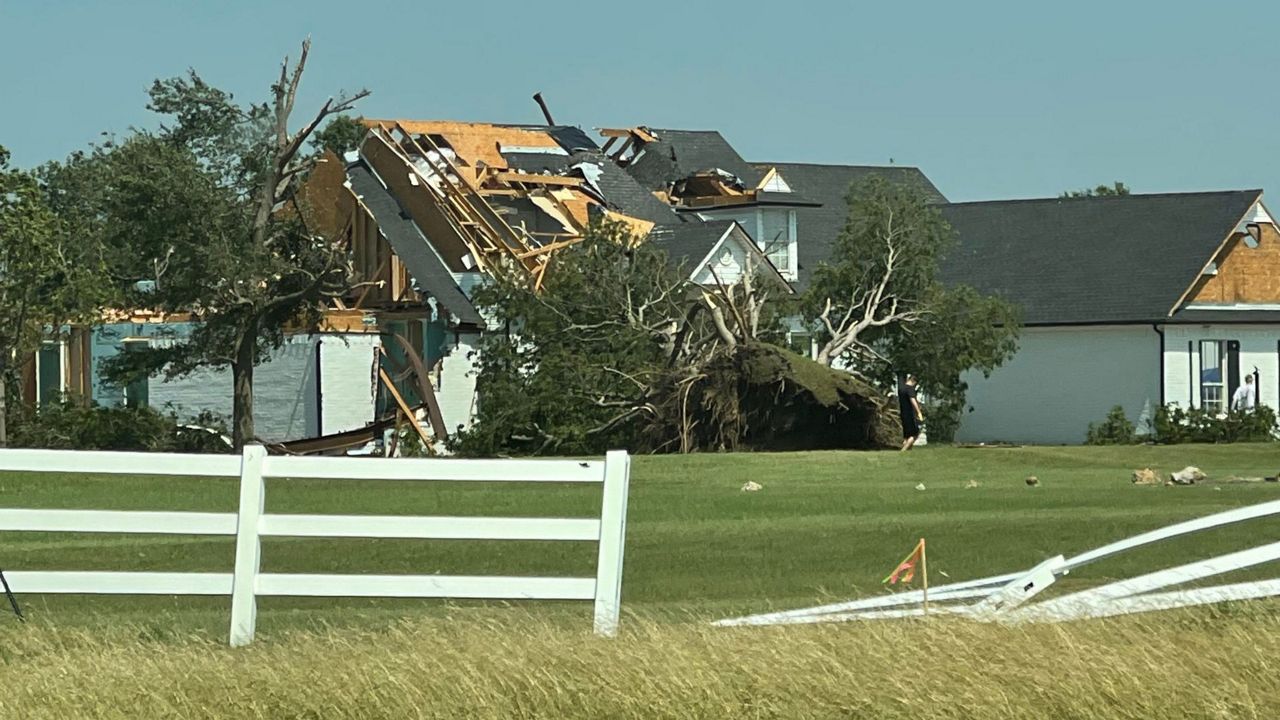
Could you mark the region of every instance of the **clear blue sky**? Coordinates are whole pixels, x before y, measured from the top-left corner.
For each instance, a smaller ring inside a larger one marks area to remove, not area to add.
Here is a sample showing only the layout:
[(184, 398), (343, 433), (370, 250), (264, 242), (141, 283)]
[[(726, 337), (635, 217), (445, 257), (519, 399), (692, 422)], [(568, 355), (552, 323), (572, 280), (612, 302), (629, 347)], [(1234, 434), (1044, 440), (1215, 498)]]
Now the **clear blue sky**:
[(542, 90), (558, 122), (586, 127), (634, 125), (720, 130), (748, 160), (917, 165), (953, 200), (1051, 196), (1063, 190), (1123, 179), (1136, 193), (1262, 187), (1280, 195), (1280, 95), (1275, 87), (1280, 58), (1280, 3), (968, 2), (666, 2), (372, 2), (336, 1), (0, 0), (0, 141), (23, 167), (63, 156), (105, 132), (156, 122), (144, 108), (148, 82), (195, 68), (209, 81), (245, 99), (264, 97), (281, 59), (309, 33), (315, 42), (299, 108), (304, 111), (335, 90), (368, 87), (374, 93), (360, 108), (364, 115), (507, 122), (540, 122), (531, 94)]

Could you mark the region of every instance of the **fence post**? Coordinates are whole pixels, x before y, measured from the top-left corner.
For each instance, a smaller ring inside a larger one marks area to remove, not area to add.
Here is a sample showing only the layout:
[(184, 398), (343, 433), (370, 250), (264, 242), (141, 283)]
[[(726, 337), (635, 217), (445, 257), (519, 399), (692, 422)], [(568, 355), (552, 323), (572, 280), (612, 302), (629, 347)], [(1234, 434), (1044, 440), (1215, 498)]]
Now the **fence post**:
[(262, 473), (266, 450), (262, 445), (246, 445), (243, 450), (241, 467), (235, 562), (233, 579), (230, 636), (230, 646), (237, 647), (249, 644), (254, 637), (256, 621), (256, 577), (259, 571), (261, 551), (259, 532), (259, 521), (264, 509), (265, 492)]
[(613, 636), (617, 631), (620, 611), (626, 516), (629, 491), (630, 457), (626, 451), (609, 451), (606, 456), (604, 473), (598, 562), (595, 592), (594, 619), (594, 630), (598, 635)]

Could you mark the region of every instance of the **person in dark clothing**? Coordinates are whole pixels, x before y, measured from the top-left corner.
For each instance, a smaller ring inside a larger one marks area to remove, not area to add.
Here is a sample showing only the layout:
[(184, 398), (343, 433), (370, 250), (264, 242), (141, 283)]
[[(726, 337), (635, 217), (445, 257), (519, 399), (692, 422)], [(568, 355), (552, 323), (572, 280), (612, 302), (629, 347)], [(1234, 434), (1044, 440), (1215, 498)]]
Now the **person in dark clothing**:
[(924, 420), (922, 410), (917, 397), (917, 380), (913, 375), (908, 374), (898, 388), (901, 422), (903, 430), (904, 441), (901, 450), (905, 452), (913, 446), (921, 433), (922, 424)]

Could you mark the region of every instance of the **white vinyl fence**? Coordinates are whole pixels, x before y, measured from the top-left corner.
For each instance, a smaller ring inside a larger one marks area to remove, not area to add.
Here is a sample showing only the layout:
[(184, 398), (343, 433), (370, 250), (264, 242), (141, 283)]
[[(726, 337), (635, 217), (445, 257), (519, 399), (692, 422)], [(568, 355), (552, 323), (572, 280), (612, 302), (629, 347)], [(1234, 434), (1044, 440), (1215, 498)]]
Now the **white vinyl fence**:
[[(264, 448), (253, 445), (238, 456), (32, 450), (0, 450), (0, 472), (16, 472), (223, 477), (240, 478), (239, 508), (237, 513), (0, 509), (0, 531), (214, 535), (236, 536), (235, 567), (228, 573), (41, 571), (5, 572), (14, 593), (209, 595), (231, 595), (230, 643), (237, 647), (254, 639), (257, 596), (286, 596), (594, 600), (594, 630), (601, 635), (615, 635), (619, 617), (630, 459), (626, 451), (610, 451), (604, 461), (524, 460), (390, 459), (268, 456)], [(409, 575), (260, 573), (261, 540), (263, 536), (483, 540), (597, 541), (599, 545), (595, 578)], [(596, 483), (604, 485), (600, 518), (526, 518), (265, 514), (265, 478), (550, 483)]]
[(928, 613), (956, 615), (986, 621), (1013, 622), (1045, 622), (1079, 620), (1280, 595), (1280, 578), (1177, 590), (1167, 589), (1280, 559), (1280, 541), (1115, 581), (1035, 603), (1037, 596), (1076, 568), (1158, 542), (1249, 521), (1280, 516), (1280, 499), (1176, 523), (1108, 544), (1069, 558), (1058, 554), (1025, 571), (941, 585), (928, 589), (929, 609), (923, 608), (924, 592), (916, 590), (825, 605), (720, 620), (713, 624), (720, 626), (802, 624), (920, 617)]

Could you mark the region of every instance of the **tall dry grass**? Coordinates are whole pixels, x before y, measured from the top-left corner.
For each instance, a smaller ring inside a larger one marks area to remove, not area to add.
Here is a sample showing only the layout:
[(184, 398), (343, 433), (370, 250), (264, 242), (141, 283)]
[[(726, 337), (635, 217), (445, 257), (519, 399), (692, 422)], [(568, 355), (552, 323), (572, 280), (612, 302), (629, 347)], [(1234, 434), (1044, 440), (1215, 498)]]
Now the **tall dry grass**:
[(1068, 625), (1004, 627), (945, 620), (775, 628), (716, 629), (699, 623), (663, 624), (628, 618), (619, 639), (597, 639), (572, 626), (512, 612), (400, 623), (383, 631), (345, 630), (285, 633), (236, 651), (206, 638), (143, 638), (126, 628), (93, 633), (34, 626), (0, 633), (0, 716), (7, 718), (668, 718), (969, 718), (1280, 718), (1280, 623), (1262, 606), (1243, 612), (1172, 613)]

